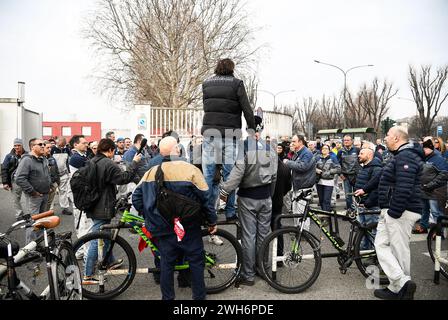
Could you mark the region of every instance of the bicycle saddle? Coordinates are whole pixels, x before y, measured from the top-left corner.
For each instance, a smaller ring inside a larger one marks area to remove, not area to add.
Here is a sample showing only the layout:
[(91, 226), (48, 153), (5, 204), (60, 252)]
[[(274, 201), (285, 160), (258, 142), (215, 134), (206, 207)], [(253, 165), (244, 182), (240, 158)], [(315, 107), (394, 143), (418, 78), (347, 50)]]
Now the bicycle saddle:
[(35, 230), (44, 229), (51, 229), (57, 227), (60, 223), (60, 218), (57, 216), (50, 216), (52, 217), (47, 217), (36, 221), (33, 225), (33, 227)]
[[(8, 257), (7, 244), (5, 241), (0, 241), (0, 258), (6, 259)], [(12, 247), (12, 254), (15, 255), (19, 252), (20, 247), (19, 243), (15, 241), (11, 241)]]

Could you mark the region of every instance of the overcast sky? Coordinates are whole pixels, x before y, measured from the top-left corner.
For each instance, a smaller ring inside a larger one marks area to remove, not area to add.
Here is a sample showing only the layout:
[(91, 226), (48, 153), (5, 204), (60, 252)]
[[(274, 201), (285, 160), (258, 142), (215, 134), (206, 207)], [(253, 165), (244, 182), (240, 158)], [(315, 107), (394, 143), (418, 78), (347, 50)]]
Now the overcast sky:
[[(448, 0), (326, 0), (301, 1), (293, 0), (248, 0), (248, 7), (253, 25), (263, 29), (256, 34), (258, 44), (264, 43), (268, 46), (262, 53), (258, 68), (259, 88), (275, 93), (285, 90), (296, 90), (278, 96), (277, 104), (290, 104), (309, 96), (320, 98), (323, 94), (330, 95), (338, 93), (343, 87), (343, 73), (334, 68), (314, 63), (315, 59), (339, 66), (345, 70), (354, 66), (371, 64), (375, 67), (355, 69), (348, 74), (348, 88), (354, 90), (377, 76), (381, 80), (387, 77), (399, 90), (398, 97), (412, 98), (407, 79), (408, 65), (431, 64), (436, 67), (448, 64)], [(26, 81), (26, 107), (44, 113), (44, 120), (68, 120), (71, 114), (79, 113), (78, 120), (93, 120), (104, 121), (106, 110), (108, 118), (112, 117), (108, 100), (100, 96), (89, 76), (94, 65), (91, 53), (80, 35), (82, 20), (94, 4), (94, 0), (0, 0), (0, 97), (17, 97), (17, 81)], [(399, 118), (416, 114), (413, 103), (405, 100), (393, 99), (390, 117)], [(273, 104), (273, 97), (260, 91), (258, 101), (260, 106), (268, 110)], [(442, 111), (448, 115), (447, 101)]]

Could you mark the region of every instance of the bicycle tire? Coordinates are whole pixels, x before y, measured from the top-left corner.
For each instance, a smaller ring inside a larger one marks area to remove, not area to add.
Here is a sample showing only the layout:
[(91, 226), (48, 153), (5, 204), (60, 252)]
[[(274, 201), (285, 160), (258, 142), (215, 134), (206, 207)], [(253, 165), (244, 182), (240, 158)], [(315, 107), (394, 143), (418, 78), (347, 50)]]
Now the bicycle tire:
[(56, 247), (54, 251), (54, 257), (51, 266), (53, 285), (55, 289), (56, 300), (82, 300), (82, 295), (81, 276), (77, 260), (76, 259), (74, 250), (70, 242), (66, 241), (61, 241)]
[[(99, 269), (100, 262), (95, 264), (94, 273), (93, 277), (96, 279), (102, 276), (105, 278), (104, 288), (97, 284), (86, 284), (83, 280), (83, 295), (85, 298), (97, 300), (105, 300), (114, 298), (123, 293), (131, 284), (136, 274), (137, 263), (135, 254), (132, 248), (126, 240), (119, 236), (117, 236), (112, 244), (113, 244), (113, 255), (123, 259), (123, 263), (121, 269), (107, 270), (103, 268)], [(82, 237), (75, 242), (74, 247), (75, 254), (84, 245), (90, 246), (88, 242), (102, 240), (102, 244), (105, 241), (112, 241), (112, 235), (108, 232), (93, 232)], [(86, 261), (87, 251), (82, 260), (81, 274), (84, 274), (84, 266)]]
[[(301, 236), (301, 241), (299, 245), (300, 253), (300, 259), (297, 259), (291, 249), (285, 255), (287, 243), (292, 243), (293, 247), (298, 245), (293, 241), (300, 235), (300, 230), (295, 227), (286, 227), (277, 230), (269, 234), (263, 241), (257, 263), (261, 268), (262, 275), (269, 285), (281, 292), (289, 294), (300, 293), (312, 286), (317, 279), (320, 273), (322, 261), (319, 246), (307, 231), (302, 231)], [(277, 265), (277, 270), (273, 272), (272, 254), (274, 242), (278, 237), (283, 237), (284, 241), (284, 246), (282, 255), (283, 259), (281, 266)], [(302, 277), (305, 273), (309, 274), (304, 281), (289, 285), (285, 281), (295, 276)], [(286, 236), (290, 237), (292, 241), (287, 241)], [(312, 261), (309, 265), (306, 261)], [(312, 269), (307, 273), (306, 269)]]
[(241, 271), (243, 255), (241, 246), (237, 239), (230, 233), (219, 228), (215, 234), (223, 241), (223, 245), (218, 245), (211, 243), (209, 236), (208, 230), (204, 229), (202, 232), (206, 264), (204, 270), (204, 278), (207, 294), (213, 294), (218, 293), (230, 287), (235, 282)]
[[(436, 226), (433, 226), (428, 233), (427, 241), (428, 251), (433, 262), (435, 263), (435, 242), (436, 230)], [(446, 236), (441, 238), (441, 255), (443, 255), (443, 258), (448, 259), (448, 240)], [(448, 279), (448, 264), (446, 264), (440, 263), (440, 272), (444, 277)]]
[[(389, 280), (382, 270), (377, 257), (376, 252), (374, 248), (374, 236), (371, 231), (376, 228), (377, 224), (372, 224), (369, 229), (359, 228), (355, 237), (354, 254), (355, 255), (354, 259), (359, 270), (364, 277), (371, 279), (374, 283), (378, 283), (382, 285), (389, 284)], [(367, 245), (373, 248), (369, 250), (362, 250), (361, 248), (363, 239), (366, 239)], [(374, 276), (379, 274), (379, 279)]]

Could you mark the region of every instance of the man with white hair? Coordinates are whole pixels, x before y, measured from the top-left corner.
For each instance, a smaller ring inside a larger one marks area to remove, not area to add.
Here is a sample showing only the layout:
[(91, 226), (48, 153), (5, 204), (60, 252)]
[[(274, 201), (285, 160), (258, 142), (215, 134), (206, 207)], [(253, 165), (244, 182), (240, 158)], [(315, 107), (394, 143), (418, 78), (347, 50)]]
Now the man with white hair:
[(393, 127), (389, 131), (385, 139), (388, 149), (394, 154), (394, 158), (388, 162), (384, 168), (380, 179), (378, 191), (381, 214), (379, 219), (375, 241), (375, 248), (379, 262), (390, 283), (387, 288), (375, 290), (374, 295), (378, 298), (388, 300), (413, 300), (417, 285), (410, 279), (410, 267), (411, 259), (409, 242), (413, 225), (420, 217), (423, 208), (421, 184), (421, 175), (423, 166), (424, 152), (419, 144), (410, 142), (406, 129), (399, 127)]

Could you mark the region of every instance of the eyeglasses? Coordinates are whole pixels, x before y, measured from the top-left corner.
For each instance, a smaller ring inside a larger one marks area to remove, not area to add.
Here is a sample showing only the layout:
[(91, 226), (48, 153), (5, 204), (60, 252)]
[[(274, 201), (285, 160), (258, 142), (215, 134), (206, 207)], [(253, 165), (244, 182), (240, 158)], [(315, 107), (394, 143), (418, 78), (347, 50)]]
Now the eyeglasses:
[(43, 143), (37, 143), (39, 144), (34, 144), (34, 146), (38, 146), (43, 147), (46, 145)]

